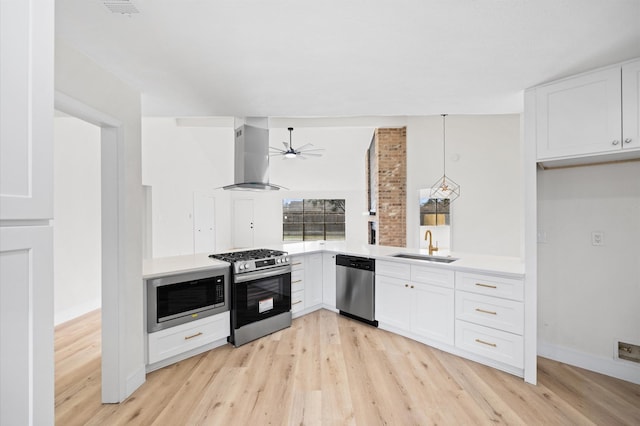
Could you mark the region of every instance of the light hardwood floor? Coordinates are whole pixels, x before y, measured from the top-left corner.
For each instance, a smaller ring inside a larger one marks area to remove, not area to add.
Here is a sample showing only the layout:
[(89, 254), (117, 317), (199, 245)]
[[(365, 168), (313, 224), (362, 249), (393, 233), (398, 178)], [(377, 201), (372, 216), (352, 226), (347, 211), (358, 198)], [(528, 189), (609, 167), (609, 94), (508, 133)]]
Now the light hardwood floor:
[(479, 425), (484, 424), (617, 425), (640, 425), (640, 386), (542, 358), (538, 362), (538, 386), (527, 385), (522, 379), (443, 352), (402, 337), (353, 321), (324, 309), (294, 320), (292, 327), (238, 348), (226, 345), (149, 374), (146, 383), (122, 404), (100, 404), (100, 312), (96, 311), (57, 327), (55, 336), (56, 354), (55, 414), (57, 425), (304, 425)]

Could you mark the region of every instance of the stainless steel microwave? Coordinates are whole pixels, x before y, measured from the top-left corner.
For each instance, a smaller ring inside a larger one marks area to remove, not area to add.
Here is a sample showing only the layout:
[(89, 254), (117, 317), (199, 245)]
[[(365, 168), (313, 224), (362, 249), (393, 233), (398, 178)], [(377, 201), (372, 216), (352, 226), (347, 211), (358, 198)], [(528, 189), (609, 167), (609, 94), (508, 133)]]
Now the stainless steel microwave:
[(159, 277), (146, 280), (147, 318), (147, 329), (150, 333), (220, 313), (229, 310), (230, 301), (229, 286), (230, 282), (228, 266), (218, 268)]

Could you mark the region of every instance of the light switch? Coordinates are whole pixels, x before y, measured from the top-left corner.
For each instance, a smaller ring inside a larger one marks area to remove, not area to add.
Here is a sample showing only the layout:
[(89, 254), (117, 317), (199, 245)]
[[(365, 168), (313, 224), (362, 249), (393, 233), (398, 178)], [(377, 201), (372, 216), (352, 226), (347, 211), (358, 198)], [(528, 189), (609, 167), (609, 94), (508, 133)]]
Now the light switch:
[(604, 244), (604, 233), (601, 231), (593, 231), (591, 234), (591, 241), (593, 246), (603, 246)]

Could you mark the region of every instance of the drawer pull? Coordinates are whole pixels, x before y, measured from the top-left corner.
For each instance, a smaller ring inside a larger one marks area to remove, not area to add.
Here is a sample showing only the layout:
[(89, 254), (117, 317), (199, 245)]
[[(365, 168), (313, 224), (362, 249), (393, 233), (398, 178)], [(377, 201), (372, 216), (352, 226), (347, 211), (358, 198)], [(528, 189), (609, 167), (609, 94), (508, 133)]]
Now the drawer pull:
[(299, 283), (303, 281), (301, 280), (296, 280), (292, 281), (292, 284)]
[(302, 303), (302, 300), (298, 301), (297, 301), (293, 303), (292, 302), (292, 306), (297, 304)]
[(491, 343), (484, 341), (480, 339), (475, 339), (475, 342), (489, 346), (494, 347), (494, 348), (498, 346), (494, 343)]
[(476, 308), (475, 311), (479, 312), (493, 315), (497, 315), (497, 312), (493, 311), (484, 310), (480, 308)]
[(474, 284), (477, 286), (489, 288), (496, 289), (497, 287), (498, 286), (493, 285), (478, 283)]
[(297, 263), (292, 263), (292, 266), (300, 265), (303, 263), (301, 262), (295, 262)]
[(184, 337), (184, 340), (188, 340), (202, 335), (203, 333), (201, 332), (199, 332), (193, 335)]

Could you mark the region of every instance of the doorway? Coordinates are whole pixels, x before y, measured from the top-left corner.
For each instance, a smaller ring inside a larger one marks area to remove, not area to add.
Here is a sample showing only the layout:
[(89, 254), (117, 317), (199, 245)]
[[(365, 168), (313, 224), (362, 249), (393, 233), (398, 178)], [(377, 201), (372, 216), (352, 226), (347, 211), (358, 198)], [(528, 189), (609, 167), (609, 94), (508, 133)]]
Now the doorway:
[(54, 122), (54, 302), (54, 326), (100, 308), (101, 304), (101, 250), (100, 155), (100, 127), (68, 115), (56, 112)]
[(65, 114), (95, 125), (100, 128), (100, 166), (101, 262), (101, 347), (101, 398), (103, 403), (119, 403), (126, 397), (127, 389), (125, 385), (127, 378), (123, 377), (120, 367), (121, 346), (120, 339), (120, 264), (121, 264), (119, 247), (120, 243), (118, 207), (119, 198), (118, 181), (119, 162), (118, 157), (118, 146), (122, 144), (122, 126), (119, 121), (76, 100), (56, 91), (55, 98), (55, 109)]

